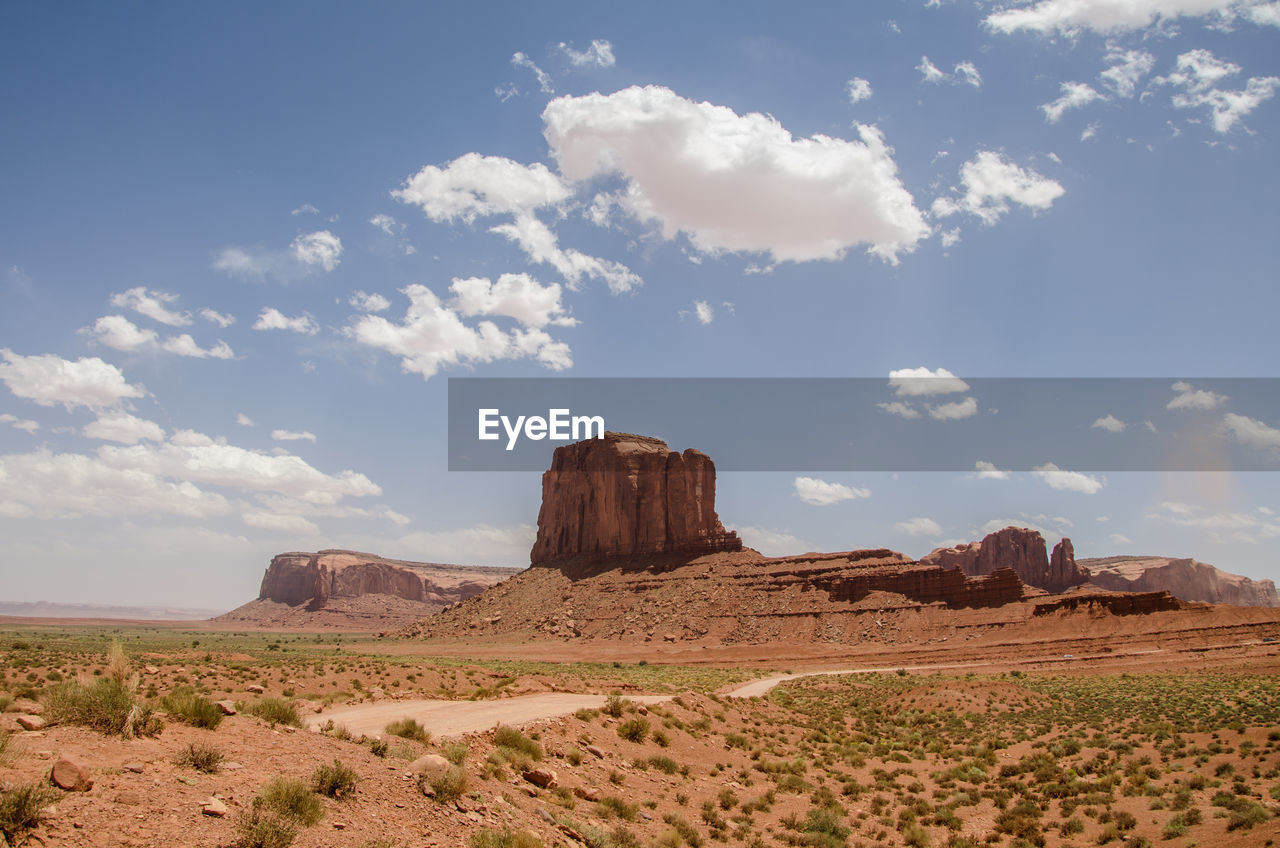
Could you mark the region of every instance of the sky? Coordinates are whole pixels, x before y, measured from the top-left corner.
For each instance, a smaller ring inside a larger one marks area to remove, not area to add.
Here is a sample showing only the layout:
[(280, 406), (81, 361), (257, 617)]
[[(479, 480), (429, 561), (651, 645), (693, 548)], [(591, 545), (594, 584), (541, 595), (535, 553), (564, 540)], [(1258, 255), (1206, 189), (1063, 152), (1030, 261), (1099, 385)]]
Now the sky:
[[(853, 3), (474, 4), (467, 8), (416, 3), (0, 4), (0, 583), (5, 600), (231, 608), (254, 597), (269, 557), (280, 551), (350, 548), (421, 561), (525, 565), (534, 536), (541, 484), (537, 472), (448, 472), (446, 391), (449, 377), (799, 377), (926, 378), (952, 388), (946, 397), (903, 391), (884, 415), (984, 415), (953, 382), (986, 377), (1168, 377), (1168, 415), (1221, 416), (1224, 439), (1280, 454), (1280, 422), (1196, 384), (1197, 378), (1277, 376), (1280, 248), (1280, 3), (1275, 0), (1032, 0), (1028, 2), (874, 1)], [(717, 511), (751, 545), (769, 554), (888, 546), (914, 556), (1015, 523), (1073, 539), (1077, 556), (1140, 554), (1193, 557), (1254, 578), (1275, 578), (1280, 499), (1276, 473), (1095, 472), (1049, 466), (1036, 471), (721, 473)], [(1099, 434), (1138, 434), (1148, 422), (1118, 418), (1108, 409), (1062, 409)]]

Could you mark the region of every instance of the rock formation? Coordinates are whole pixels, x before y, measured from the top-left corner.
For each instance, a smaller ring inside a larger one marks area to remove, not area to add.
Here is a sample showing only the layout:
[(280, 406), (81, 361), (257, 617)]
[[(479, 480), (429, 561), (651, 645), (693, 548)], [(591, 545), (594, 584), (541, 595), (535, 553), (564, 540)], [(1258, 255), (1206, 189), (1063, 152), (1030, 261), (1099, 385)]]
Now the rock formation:
[(1272, 580), (1257, 581), (1227, 572), (1194, 559), (1138, 556), (1081, 559), (1078, 563), (1089, 572), (1091, 581), (1097, 586), (1115, 591), (1167, 591), (1181, 600), (1249, 606), (1280, 607), (1280, 598)]
[(697, 450), (671, 451), (663, 441), (648, 437), (609, 432), (603, 437), (556, 448), (550, 468), (543, 476), (537, 538), (531, 552), (531, 564), (540, 565), (583, 555), (595, 558), (662, 553), (700, 554), (742, 550), (737, 534), (726, 531), (715, 513), (715, 467), (710, 458)]
[(979, 576), (990, 574), (1000, 568), (1011, 568), (1025, 584), (1056, 593), (1087, 582), (1090, 574), (1075, 563), (1073, 547), (1069, 539), (1064, 538), (1055, 546), (1051, 557), (1046, 555), (1046, 544), (1040, 532), (1024, 528), (1008, 527), (985, 536), (982, 541), (962, 544), (951, 548), (936, 549), (921, 559), (922, 563), (933, 564), (948, 568), (958, 568), (968, 575)]

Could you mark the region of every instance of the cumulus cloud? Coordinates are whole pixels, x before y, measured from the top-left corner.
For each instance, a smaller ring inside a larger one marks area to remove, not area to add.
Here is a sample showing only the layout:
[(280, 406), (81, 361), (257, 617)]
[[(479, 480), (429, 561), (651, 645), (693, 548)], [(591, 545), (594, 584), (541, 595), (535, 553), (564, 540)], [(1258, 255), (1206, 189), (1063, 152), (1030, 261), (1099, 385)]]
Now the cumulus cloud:
[(554, 94), (554, 89), (549, 75), (545, 72), (526, 54), (522, 52), (517, 52), (511, 56), (512, 67), (528, 69), (534, 74), (541, 91), (546, 94)]
[(224, 329), (235, 323), (235, 317), (231, 315), (218, 312), (210, 308), (206, 307), (200, 310), (200, 315), (206, 320)]
[(966, 61), (957, 64), (954, 69), (956, 81), (965, 83), (979, 89), (982, 83), (982, 78), (976, 67), (972, 62)]
[(976, 88), (980, 88), (982, 83), (982, 77), (973, 62), (963, 61), (955, 65), (953, 74), (949, 74), (942, 71), (926, 56), (922, 56), (921, 62), (915, 68), (921, 73), (923, 82), (934, 84), (951, 83), (962, 83), (970, 85)]
[(16, 429), (24, 431), (30, 434), (33, 434), (40, 429), (39, 423), (33, 420), (27, 419), (21, 419), (14, 415), (8, 413), (0, 414), (0, 423), (7, 424)]
[(704, 300), (698, 300), (694, 302), (694, 313), (698, 321), (704, 325), (709, 325), (714, 319), (714, 313), (712, 307)]
[(1219, 406), (1227, 400), (1227, 396), (1222, 395), (1206, 390), (1198, 390), (1191, 384), (1185, 381), (1180, 381), (1172, 384), (1172, 389), (1178, 394), (1168, 403), (1166, 408), (1170, 410), (1208, 410)]
[(857, 103), (871, 98), (873, 94), (872, 87), (868, 81), (859, 77), (854, 77), (847, 82), (847, 93), (850, 103)]
[(916, 66), (916, 70), (920, 71), (923, 82), (938, 84), (946, 81), (950, 78), (932, 63), (927, 56), (922, 56), (920, 64)]
[(348, 301), (351, 306), (363, 312), (380, 312), (390, 308), (391, 303), (386, 297), (376, 293), (369, 293), (359, 290), (352, 294)]
[(291, 244), (291, 249), (295, 258), (304, 265), (321, 267), (326, 271), (331, 271), (339, 265), (343, 247), (340, 239), (328, 230), (322, 230), (298, 236)]
[(463, 279), (455, 278), (449, 288), (455, 295), (450, 305), (466, 318), (481, 315), (510, 317), (529, 328), (542, 328), (548, 325), (565, 326), (576, 326), (578, 321), (570, 316), (561, 301), (561, 287), (557, 284), (542, 285), (529, 275), (522, 273), (508, 273), (500, 276), (496, 282), (480, 277)]
[(166, 305), (176, 302), (177, 295), (162, 292), (150, 291), (146, 287), (139, 286), (111, 296), (110, 301), (113, 306), (130, 309), (155, 321), (171, 326), (186, 326), (191, 324), (192, 320), (189, 313), (180, 313), (172, 310)]
[(587, 255), (573, 248), (560, 248), (556, 234), (533, 213), (517, 214), (512, 222), (494, 226), (489, 231), (502, 235), (519, 246), (533, 262), (550, 265), (563, 275), (570, 288), (577, 288), (584, 277), (603, 280), (614, 294), (630, 290), (642, 284), (641, 278), (621, 263)]
[(395, 236), (404, 229), (404, 224), (398, 223), (393, 216), (379, 213), (373, 216), (369, 219), (369, 223), (382, 231), (387, 235), (391, 236)]
[(470, 223), (478, 217), (509, 213), (524, 213), (565, 202), (572, 194), (546, 166), (539, 163), (524, 165), (507, 158), (468, 153), (450, 162), (443, 168), (432, 165), (425, 166), (391, 194), (403, 202), (420, 207), (432, 221), (451, 222), (458, 219)]
[(1280, 429), (1273, 428), (1262, 421), (1233, 413), (1226, 413), (1221, 423), (1220, 432), (1224, 435), (1229, 435), (1242, 445), (1269, 452), (1274, 456), (1280, 457)]
[(1105, 59), (1113, 64), (1098, 75), (1103, 84), (1117, 96), (1128, 99), (1134, 95), (1138, 84), (1154, 67), (1155, 58), (1150, 52), (1131, 50), (1120, 50), (1112, 47)]
[(611, 67), (615, 65), (616, 59), (610, 42), (602, 39), (594, 39), (586, 51), (578, 51), (561, 41), (558, 46), (561, 51), (575, 67)]
[(1114, 433), (1121, 433), (1126, 427), (1126, 423), (1118, 419), (1113, 414), (1109, 414), (1104, 417), (1097, 418), (1091, 425), (1091, 428), (1104, 430)]
[[(401, 357), (401, 368), (406, 373), (417, 373), (428, 379), (442, 367), (532, 357), (553, 370), (562, 370), (572, 366), (569, 345), (555, 340), (541, 328), (531, 325), (506, 332), (487, 319), (473, 326), (466, 324), (457, 310), (446, 305), (426, 286), (415, 283), (402, 290), (411, 303), (401, 324), (376, 315), (364, 315), (343, 332), (357, 341)], [(554, 305), (536, 299), (537, 292), (525, 291), (534, 298), (519, 296), (520, 285), (494, 290), (464, 280), (459, 302), (469, 309), (490, 308), (518, 312), (527, 320), (554, 322), (559, 300), (558, 286), (546, 287), (554, 290)]]
[(998, 469), (992, 462), (980, 460), (975, 463), (976, 478), (981, 479), (1007, 480), (1009, 477), (1009, 472)]
[(114, 349), (129, 352), (152, 348), (158, 345), (158, 333), (154, 330), (140, 328), (122, 315), (112, 315), (99, 317), (92, 326), (91, 331), (98, 342)]
[(14, 395), (31, 400), (42, 406), (62, 405), (68, 409), (80, 406), (95, 408), (113, 407), (126, 399), (143, 397), (146, 393), (141, 386), (128, 384), (121, 370), (97, 357), (81, 358), (73, 362), (52, 354), (28, 356), (17, 354), (6, 348), (0, 348), (0, 378)]
[(1086, 83), (1074, 82), (1062, 82), (1060, 86), (1061, 96), (1052, 102), (1043, 104), (1039, 107), (1049, 123), (1057, 123), (1065, 112), (1071, 109), (1080, 108), (1092, 102), (1107, 99)]
[(898, 177), (891, 150), (876, 127), (858, 125), (859, 142), (818, 135), (797, 140), (772, 117), (756, 113), (741, 115), (726, 107), (688, 100), (661, 86), (633, 87), (608, 95), (556, 98), (543, 111), (544, 133), (564, 177), (577, 181), (617, 175), (625, 182), (619, 206), (638, 220), (658, 225), (665, 239), (684, 233), (696, 249), (705, 253), (724, 251), (768, 252), (776, 262), (839, 259), (854, 245), (866, 244), (868, 251), (892, 263), (929, 233), (923, 217)]
[(271, 438), (276, 441), (299, 441), (303, 440), (315, 443), (317, 439), (315, 435), (308, 431), (293, 431), (281, 429), (272, 430)]
[(1109, 535), (1108, 539), (1111, 544), (1120, 546), (1133, 544), (1133, 540), (1128, 537), (1118, 533), (1114, 533)]
[(162, 350), (182, 356), (194, 358), (210, 358), (227, 360), (234, 358), (234, 352), (225, 342), (219, 341), (212, 347), (208, 349), (201, 348), (194, 340), (192, 336), (184, 333), (177, 336), (168, 338), (162, 341), (159, 346)]
[(120, 411), (100, 413), (95, 421), (85, 426), (82, 434), (89, 438), (132, 445), (142, 441), (163, 442), (165, 437), (164, 430), (157, 423)]
[(1243, 90), (1226, 90), (1216, 87), (1221, 80), (1241, 73), (1240, 66), (1217, 58), (1207, 49), (1194, 49), (1178, 56), (1175, 72), (1152, 81), (1156, 84), (1173, 86), (1181, 90), (1172, 96), (1171, 101), (1175, 108), (1188, 109), (1205, 108), (1209, 110), (1214, 128), (1219, 133), (1226, 133), (1245, 116), (1274, 95), (1280, 84), (1280, 76), (1256, 77), (1248, 79)]
[(275, 308), (267, 307), (262, 310), (252, 328), (256, 330), (286, 330), (307, 335), (314, 335), (319, 331), (319, 326), (309, 314), (304, 314), (291, 318), (286, 316)]
[(878, 403), (877, 406), (886, 413), (907, 419), (917, 419), (921, 417), (921, 413), (915, 409), (910, 404), (900, 401)]
[(999, 32), (1008, 33), (1025, 30), (1045, 35), (1058, 34), (1073, 35), (1085, 29), (1101, 33), (1113, 33), (1142, 29), (1181, 17), (1198, 17), (1213, 16), (1227, 20), (1239, 13), (1258, 23), (1267, 23), (1265, 12), (1257, 12), (1266, 6), (1254, 0), (1040, 0), (1002, 9), (989, 15), (985, 20), (987, 26)]
[(770, 529), (739, 525), (732, 525), (727, 528), (738, 534), (745, 546), (755, 549), (767, 556), (784, 556), (814, 549), (813, 545), (793, 535)]
[(908, 520), (895, 523), (892, 528), (895, 533), (914, 536), (938, 537), (943, 533), (942, 528), (935, 520), (925, 517), (916, 517)]
[(960, 212), (966, 212), (976, 216), (989, 226), (1009, 211), (1011, 201), (1036, 211), (1048, 209), (1065, 191), (1060, 184), (1033, 171), (1021, 168), (994, 151), (982, 151), (961, 167), (961, 180), (964, 190), (960, 198), (938, 197), (932, 204), (932, 215), (941, 218)]
[(962, 400), (958, 401), (928, 406), (929, 416), (937, 420), (956, 420), (971, 417), (976, 414), (978, 409), (976, 399), (972, 397), (967, 397)]
[(870, 497), (870, 489), (852, 487), (842, 484), (829, 482), (814, 478), (801, 476), (795, 478), (794, 485), (797, 496), (806, 504), (817, 506), (826, 506), (849, 500)]
[(1226, 511), (1220, 512), (1211, 512), (1202, 506), (1180, 502), (1166, 501), (1149, 508), (1146, 518), (1177, 525), (1205, 530), (1216, 543), (1233, 542), (1254, 543), (1261, 539), (1271, 539), (1280, 537), (1280, 522), (1271, 511), (1264, 510), (1248, 513)]
[(1079, 472), (1068, 471), (1061, 469), (1054, 463), (1047, 463), (1032, 469), (1032, 475), (1056, 490), (1077, 492), (1084, 494), (1094, 494), (1102, 488), (1104, 484), (1096, 478)]
[(242, 412), (237, 414), (236, 423), (241, 426), (247, 427), (251, 427), (255, 426), (253, 420), (248, 416)]
[(889, 376), (889, 385), (898, 397), (909, 397), (926, 396), (964, 392), (970, 388), (968, 384), (946, 369), (940, 368), (933, 370), (922, 367), (891, 370)]
[(283, 533), (306, 535), (314, 535), (319, 533), (319, 527), (313, 522), (300, 516), (292, 515), (279, 515), (271, 513), (254, 511), (243, 513), (242, 518), (244, 523), (254, 528)]

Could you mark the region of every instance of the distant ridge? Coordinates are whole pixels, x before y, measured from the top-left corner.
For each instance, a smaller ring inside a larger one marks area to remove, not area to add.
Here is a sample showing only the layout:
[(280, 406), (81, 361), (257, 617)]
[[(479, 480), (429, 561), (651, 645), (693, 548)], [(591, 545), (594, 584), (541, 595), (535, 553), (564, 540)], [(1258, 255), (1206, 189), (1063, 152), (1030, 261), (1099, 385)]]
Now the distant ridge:
[(0, 602), (0, 615), (7, 616), (39, 618), (66, 618), (111, 619), (166, 621), (195, 621), (206, 620), (221, 614), (224, 610), (217, 610), (164, 606), (137, 606), (59, 603), (43, 601), (31, 602)]

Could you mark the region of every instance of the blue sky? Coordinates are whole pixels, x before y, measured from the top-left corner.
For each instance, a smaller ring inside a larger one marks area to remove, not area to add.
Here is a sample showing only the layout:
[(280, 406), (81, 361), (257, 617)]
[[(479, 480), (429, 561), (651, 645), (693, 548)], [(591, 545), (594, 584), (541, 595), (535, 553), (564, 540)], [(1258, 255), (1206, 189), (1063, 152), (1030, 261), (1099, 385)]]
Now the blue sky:
[[(971, 377), (1169, 377), (1171, 404), (1200, 378), (1276, 376), (1280, 3), (1251, 0), (1048, 0), (1006, 4), (905, 1), (844, 4), (503, 4), (444, 12), (424, 4), (81, 4), (4, 4), (0, 22), (0, 532), (6, 600), (232, 606), (252, 597), (269, 556), (281, 550), (352, 547), (410, 559), (501, 564), (526, 563), (538, 507), (538, 474), (447, 473), (444, 399), (447, 377), (881, 376), (911, 368)], [(1135, 553), (1192, 556), (1256, 578), (1273, 578), (1280, 498), (1274, 474), (979, 473), (964, 474), (722, 474), (719, 514), (767, 553), (888, 546), (916, 555), (1014, 521), (1072, 537), (1079, 556)], [(1275, 452), (1280, 423), (1204, 397), (1200, 413), (1236, 417), (1235, 439)], [(1089, 424), (1109, 410), (1063, 410)]]

